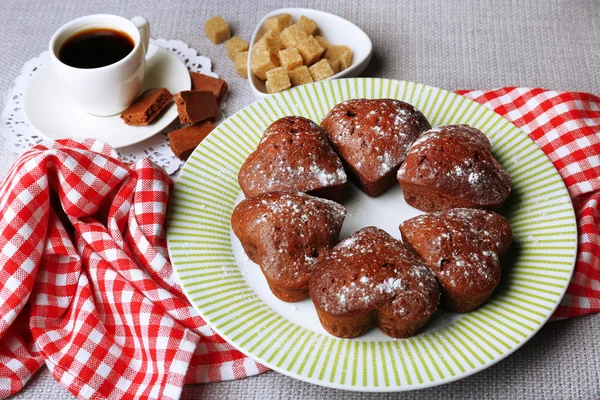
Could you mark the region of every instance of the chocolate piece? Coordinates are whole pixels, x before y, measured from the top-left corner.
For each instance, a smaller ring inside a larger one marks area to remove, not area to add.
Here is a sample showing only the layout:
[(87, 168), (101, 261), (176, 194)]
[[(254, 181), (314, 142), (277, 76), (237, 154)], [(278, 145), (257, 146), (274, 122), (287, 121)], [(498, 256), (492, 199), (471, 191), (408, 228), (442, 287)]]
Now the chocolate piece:
[(165, 107), (171, 100), (173, 96), (171, 94), (166, 88), (154, 88), (146, 91), (133, 102), (127, 109), (122, 112), (121, 117), (126, 124), (134, 126), (149, 125), (155, 118)]
[(218, 117), (220, 112), (216, 98), (213, 92), (209, 91), (183, 91), (174, 95), (181, 124), (186, 123), (194, 124), (209, 118)]
[(170, 141), (170, 146), (174, 154), (181, 159), (185, 160), (190, 156), (193, 151), (211, 131), (215, 128), (209, 121), (206, 121), (201, 123), (196, 124), (177, 130), (173, 131), (168, 134)]
[(212, 91), (214, 94), (218, 103), (220, 104), (228, 90), (228, 85), (224, 80), (193, 72), (190, 72), (190, 76), (192, 81), (192, 90), (207, 91)]

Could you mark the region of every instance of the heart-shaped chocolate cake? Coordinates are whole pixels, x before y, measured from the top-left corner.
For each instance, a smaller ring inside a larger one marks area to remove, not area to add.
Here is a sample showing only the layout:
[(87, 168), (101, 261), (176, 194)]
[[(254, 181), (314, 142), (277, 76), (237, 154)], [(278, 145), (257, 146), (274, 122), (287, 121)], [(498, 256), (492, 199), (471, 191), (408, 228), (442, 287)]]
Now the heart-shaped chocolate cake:
[(421, 215), (407, 220), (399, 227), (404, 243), (421, 256), (438, 277), (442, 291), (442, 303), (453, 312), (469, 312), (475, 310), (485, 302), (499, 283), (501, 274), (500, 258), (507, 250), (512, 240), (512, 231), (506, 219), (500, 215), (493, 212), (477, 209), (468, 209), (462, 208)]
[(318, 260), (337, 243), (346, 212), (343, 206), (335, 202), (300, 193), (272, 192), (244, 200), (235, 207), (231, 218), (232, 230), (240, 241), (248, 257), (260, 266), (273, 294), (280, 299), (287, 302), (294, 302), (307, 298), (309, 278)]
[(401, 186), (406, 202), (410, 205), (423, 211), (430, 212), (462, 207), (496, 210), (502, 205), (511, 192), (511, 178), (491, 153), (491, 147), (488, 138), (478, 129), (465, 125), (449, 125), (432, 129), (421, 136), (410, 149), (404, 163), (398, 172), (397, 178)]
[(338, 337), (350, 338), (359, 336), (373, 326), (378, 326), (384, 334), (397, 338), (412, 336), (426, 323), (437, 308), (440, 296), (438, 283), (432, 271), (420, 257), (384, 231), (375, 227), (365, 227), (338, 244), (319, 261), (310, 279), (309, 292), (323, 327), (330, 333)]
[(289, 116), (277, 120), (267, 128), (256, 150), (250, 154), (240, 169), (238, 176), (238, 181), (242, 190), (247, 198), (274, 191), (298, 191), (333, 200), (340, 200), (347, 177), (340, 159), (330, 145), (326, 135), (320, 127), (314, 122), (302, 117)]
[(327, 115), (321, 123), (335, 149), (345, 162), (347, 172), (366, 194), (373, 197), (378, 196), (394, 184), (396, 174), (405, 157), (410, 146), (421, 134), (431, 128), (430, 124), (422, 113), (411, 104), (393, 99), (354, 99), (337, 104)]

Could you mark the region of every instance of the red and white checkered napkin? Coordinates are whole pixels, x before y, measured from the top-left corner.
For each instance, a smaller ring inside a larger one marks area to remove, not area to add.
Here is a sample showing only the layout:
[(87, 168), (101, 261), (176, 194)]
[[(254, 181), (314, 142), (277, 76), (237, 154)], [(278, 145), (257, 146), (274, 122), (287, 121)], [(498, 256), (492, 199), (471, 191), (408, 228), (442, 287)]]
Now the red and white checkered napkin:
[(165, 217), (172, 181), (163, 170), (145, 159), (131, 165), (124, 164), (109, 146), (94, 140), (77, 141), (61, 140), (51, 148), (36, 146), (21, 156), (0, 185), (0, 399), (18, 392), (40, 366), (46, 364), (58, 381), (79, 398), (133, 398), (178, 399), (184, 383), (217, 381), (244, 377), (265, 371), (264, 367), (235, 350), (212, 331), (189, 304), (175, 279), (167, 254), (165, 235)]
[(554, 314), (553, 319), (574, 317), (600, 311), (600, 98), (589, 93), (562, 92), (539, 89), (509, 87), (491, 91), (459, 91), (459, 93), (492, 109), (512, 122), (526, 132), (547, 155), (554, 164), (565, 182), (573, 201), (578, 221), (579, 238), (578, 255), (575, 269), (570, 285), (562, 302)]
[[(216, 381), (243, 377), (265, 371), (265, 367), (244, 356), (214, 334), (188, 303), (175, 280), (167, 255), (164, 233), (165, 216), (171, 181), (164, 171), (145, 159), (131, 166), (122, 163), (111, 148), (93, 139), (80, 142), (65, 140), (56, 143), (51, 150), (38, 145), (22, 155), (0, 185), (0, 398), (18, 392), (37, 369), (45, 362), (59, 382), (80, 398), (178, 398), (184, 383)], [(460, 93), (493, 109), (513, 122), (531, 136), (553, 161), (567, 184), (577, 211), (580, 239), (576, 270), (566, 296), (554, 317), (571, 317), (600, 311), (600, 98), (589, 94), (560, 92), (521, 88), (505, 88), (492, 91), (464, 91)]]

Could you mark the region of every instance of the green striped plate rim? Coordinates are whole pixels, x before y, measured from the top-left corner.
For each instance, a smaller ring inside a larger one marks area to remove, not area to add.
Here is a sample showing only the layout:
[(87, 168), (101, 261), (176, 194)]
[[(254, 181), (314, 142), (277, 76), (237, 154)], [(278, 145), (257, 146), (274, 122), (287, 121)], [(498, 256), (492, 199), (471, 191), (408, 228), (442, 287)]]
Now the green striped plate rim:
[[(494, 364), (520, 347), (539, 330), (555, 310), (564, 294), (573, 271), (577, 242), (577, 227), (572, 204), (564, 183), (550, 161), (527, 135), (497, 113), (477, 103), (448, 91), (417, 83), (385, 79), (356, 78), (320, 82), (292, 89), (250, 105), (221, 123), (193, 153), (183, 168), (174, 191), (168, 225), (168, 241), (171, 260), (189, 300), (213, 329), (236, 348), (274, 370), (305, 381), (330, 387), (361, 391), (400, 391), (428, 387), (462, 378)], [(483, 307), (459, 318), (438, 330), (399, 340), (373, 341), (341, 339), (315, 332), (292, 322), (274, 311), (254, 293), (237, 267), (232, 250), (230, 218), (239, 190), (237, 174), (246, 157), (254, 150), (265, 128), (276, 119), (288, 115), (300, 115), (319, 122), (336, 103), (352, 98), (394, 98), (412, 103), (425, 114), (433, 126), (463, 123), (476, 127), (488, 135), (495, 156), (513, 178), (513, 191), (504, 212), (514, 230), (514, 241), (501, 284)]]

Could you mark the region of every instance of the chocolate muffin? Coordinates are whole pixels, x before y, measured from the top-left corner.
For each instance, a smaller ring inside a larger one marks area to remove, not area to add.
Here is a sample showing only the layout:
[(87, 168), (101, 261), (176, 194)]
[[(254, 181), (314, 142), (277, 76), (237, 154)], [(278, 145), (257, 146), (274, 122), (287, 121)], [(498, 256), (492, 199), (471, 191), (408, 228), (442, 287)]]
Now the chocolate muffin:
[(346, 170), (355, 183), (368, 195), (374, 197), (379, 195), (392, 186), (398, 169), (403, 162), (410, 146), (421, 134), (431, 128), (430, 124), (422, 113), (410, 104), (398, 100), (388, 99), (354, 99), (337, 104), (322, 121), (321, 125), (327, 134), (334, 148), (343, 159)]
[(272, 192), (244, 200), (235, 207), (231, 218), (232, 230), (240, 241), (248, 257), (260, 266), (273, 294), (280, 299), (287, 302), (296, 302), (308, 297), (308, 286), (309, 278), (318, 260), (336, 244), (347, 209), (335, 202), (310, 196), (301, 192), (294, 193)]
[(387, 233), (375, 227), (366, 227), (339, 243), (318, 262), (310, 279), (309, 292), (323, 327), (334, 336), (348, 338), (357, 337), (376, 324), (386, 335), (396, 338), (411, 337), (426, 323), (437, 308), (439, 300), (439, 288), (434, 274), (421, 258)]
[(238, 178), (240, 186), (246, 197), (250, 198), (265, 193), (275, 191), (298, 191), (333, 200), (340, 200), (347, 177), (340, 159), (331, 147), (323, 130), (315, 123), (303, 117), (289, 116), (277, 120), (267, 128), (257, 148), (246, 160), (239, 171)]
[(406, 202), (410, 205), (423, 211), (430, 212), (462, 207), (495, 210), (500, 208), (511, 192), (511, 178), (498, 161), (493, 157), (489, 140), (481, 131), (466, 125), (450, 125), (432, 129), (421, 136), (413, 145), (407, 155), (404, 163), (398, 172), (397, 178), (401, 186)]
[(483, 210), (460, 208), (418, 216), (406, 221), (399, 227), (404, 243), (421, 256), (435, 273), (441, 285), (442, 297), (442, 304), (452, 311), (464, 313), (477, 309), (488, 299), (499, 282), (501, 274), (500, 258), (507, 250), (512, 240), (511, 228), (505, 218), (493, 212)]

